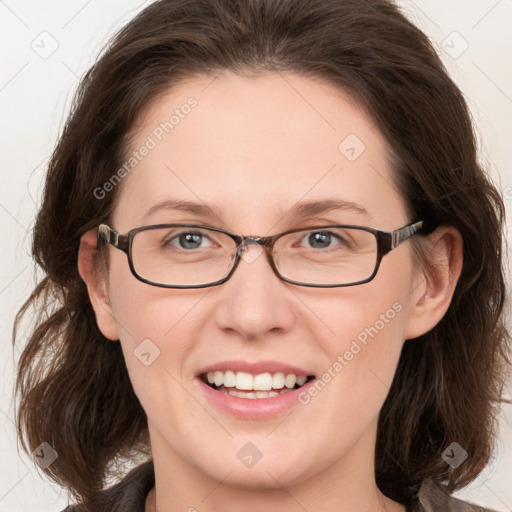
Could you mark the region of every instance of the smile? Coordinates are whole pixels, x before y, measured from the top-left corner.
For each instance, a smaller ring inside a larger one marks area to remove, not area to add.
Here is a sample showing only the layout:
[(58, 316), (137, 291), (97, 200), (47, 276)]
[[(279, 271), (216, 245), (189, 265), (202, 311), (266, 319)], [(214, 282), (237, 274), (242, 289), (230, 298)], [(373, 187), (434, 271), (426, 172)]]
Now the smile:
[[(276, 374), (241, 375), (242, 387), (249, 387), (250, 382), (248, 375), (252, 378), (252, 382), (249, 389), (240, 389), (236, 386), (226, 386), (224, 382), (225, 372), (207, 372), (199, 375), (194, 381), (200, 386), (200, 391), (209, 403), (222, 412), (236, 418), (248, 420), (257, 420), (273, 418), (283, 413), (290, 408), (300, 403), (299, 396), (307, 391), (310, 386), (314, 385), (317, 379), (313, 376), (297, 376), (293, 374), (282, 375)], [(263, 387), (262, 380), (268, 388), (270, 377), (272, 381), (272, 386), (269, 390), (254, 389), (254, 387)], [(278, 385), (284, 380), (284, 387), (274, 389), (274, 377)], [(232, 376), (228, 374), (226, 379), (228, 384), (232, 383)], [(244, 374), (245, 372), (236, 372), (235, 383), (238, 383), (238, 373)], [(218, 386), (215, 381), (217, 377)], [(286, 382), (291, 386), (287, 387)], [(209, 383), (209, 379), (214, 381)]]
[(269, 398), (285, 394), (301, 387), (308, 381), (313, 379), (314, 376), (297, 375), (292, 373), (288, 374), (281, 372), (277, 372), (273, 374), (268, 372), (255, 375), (243, 371), (236, 372), (228, 370), (224, 372), (222, 371), (209, 372), (201, 375), (201, 379), (212, 388), (227, 395), (248, 399)]

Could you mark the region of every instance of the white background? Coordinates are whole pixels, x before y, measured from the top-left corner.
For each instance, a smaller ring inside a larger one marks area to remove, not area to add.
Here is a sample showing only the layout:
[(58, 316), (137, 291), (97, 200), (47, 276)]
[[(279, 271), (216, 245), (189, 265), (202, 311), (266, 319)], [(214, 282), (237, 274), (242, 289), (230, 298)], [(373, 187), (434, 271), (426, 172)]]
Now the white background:
[[(20, 349), (12, 350), (11, 335), (14, 314), (33, 287), (34, 273), (30, 255), (30, 231), (40, 196), (45, 164), (57, 139), (79, 78), (92, 63), (110, 36), (130, 19), (147, 3), (140, 0), (76, 0), (70, 1), (0, 0), (0, 102), (1, 108), (0, 255), (0, 324), (2, 344), (0, 371), (3, 377), (0, 388), (0, 512), (20, 511), (57, 512), (67, 505), (66, 493), (40, 475), (30, 457), (18, 452), (14, 430), (12, 396), (14, 366)], [(401, 0), (400, 4), (417, 25), (429, 34), (439, 51), (451, 75), (465, 93), (476, 123), (481, 149), (481, 157), (505, 196), (508, 212), (512, 202), (512, 120), (512, 0), (451, 0), (409, 1)], [(507, 405), (501, 416), (500, 442), (491, 464), (471, 486), (458, 493), (461, 497), (503, 512), (512, 510), (512, 406)], [(50, 56), (43, 54), (53, 49), (52, 45), (57, 48)], [(509, 240), (512, 222), (508, 219)]]

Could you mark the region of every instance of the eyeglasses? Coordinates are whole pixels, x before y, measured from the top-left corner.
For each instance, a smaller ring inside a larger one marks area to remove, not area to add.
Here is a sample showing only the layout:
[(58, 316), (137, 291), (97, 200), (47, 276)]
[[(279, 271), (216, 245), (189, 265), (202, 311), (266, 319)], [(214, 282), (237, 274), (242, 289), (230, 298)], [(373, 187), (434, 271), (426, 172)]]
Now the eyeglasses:
[(251, 236), (239, 236), (218, 228), (189, 224), (164, 224), (145, 226), (133, 229), (124, 236), (104, 223), (99, 226), (98, 236), (99, 248), (103, 242), (109, 244), (127, 254), (130, 270), (138, 280), (151, 285), (168, 288), (203, 288), (222, 284), (231, 277), (239, 263), (245, 246), (249, 243), (256, 243), (267, 248), (266, 254), (270, 266), (277, 276), (284, 281), (295, 285), (313, 287), (337, 287), (358, 285), (371, 281), (376, 275), (383, 256), (420, 231), (424, 221), (418, 221), (390, 232), (354, 225), (325, 225), (291, 230), (277, 235), (265, 237)]

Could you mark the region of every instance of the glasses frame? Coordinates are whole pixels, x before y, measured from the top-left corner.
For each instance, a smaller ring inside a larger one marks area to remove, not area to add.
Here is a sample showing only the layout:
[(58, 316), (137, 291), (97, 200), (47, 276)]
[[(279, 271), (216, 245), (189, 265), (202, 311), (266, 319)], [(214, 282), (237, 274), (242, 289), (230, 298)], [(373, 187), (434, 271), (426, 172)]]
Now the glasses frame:
[[(242, 250), (249, 240), (267, 248), (266, 255), (271, 268), (278, 277), (285, 282), (300, 286), (324, 288), (328, 288), (352, 286), (367, 283), (374, 279), (380, 266), (382, 258), (405, 241), (422, 230), (424, 221), (416, 221), (390, 232), (384, 231), (362, 226), (333, 224), (294, 229), (268, 237), (237, 235), (219, 228), (204, 225), (175, 223), (167, 224), (159, 224), (139, 227), (131, 230), (125, 234), (121, 234), (106, 224), (100, 224), (98, 230), (98, 248), (104, 243), (108, 244), (123, 252), (127, 255), (129, 266), (132, 274), (140, 281), (150, 285), (165, 288), (193, 289), (210, 287), (219, 285), (225, 282), (232, 276), (239, 264)], [(136, 234), (142, 231), (158, 228), (166, 228), (168, 227), (190, 227), (210, 230), (228, 235), (237, 245), (235, 258), (232, 268), (225, 277), (215, 282), (197, 285), (170, 285), (151, 281), (139, 275), (134, 268), (132, 255), (133, 239)], [(377, 258), (374, 270), (370, 276), (362, 280), (344, 284), (319, 284), (305, 283), (289, 279), (281, 275), (276, 267), (271, 253), (275, 243), (279, 238), (292, 233), (307, 230), (315, 231), (329, 228), (347, 228), (363, 230), (374, 235), (377, 241)]]

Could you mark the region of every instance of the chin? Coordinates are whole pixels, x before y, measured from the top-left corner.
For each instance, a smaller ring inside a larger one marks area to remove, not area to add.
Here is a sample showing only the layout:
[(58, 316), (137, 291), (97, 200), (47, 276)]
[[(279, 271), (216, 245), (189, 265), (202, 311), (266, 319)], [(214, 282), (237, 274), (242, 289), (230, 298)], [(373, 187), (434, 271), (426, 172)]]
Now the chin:
[[(223, 484), (235, 489), (252, 490), (259, 491), (265, 489), (281, 489), (285, 487), (291, 486), (301, 481), (304, 475), (293, 474), (289, 473), (292, 469), (290, 467), (284, 468), (281, 467), (277, 468), (270, 465), (262, 465), (258, 468), (254, 467), (250, 468), (241, 467), (231, 470), (232, 472), (223, 480)], [(214, 473), (212, 477), (218, 479), (220, 474)], [(258, 465), (262, 464), (260, 459)], [(225, 471), (226, 475), (230, 471)]]

